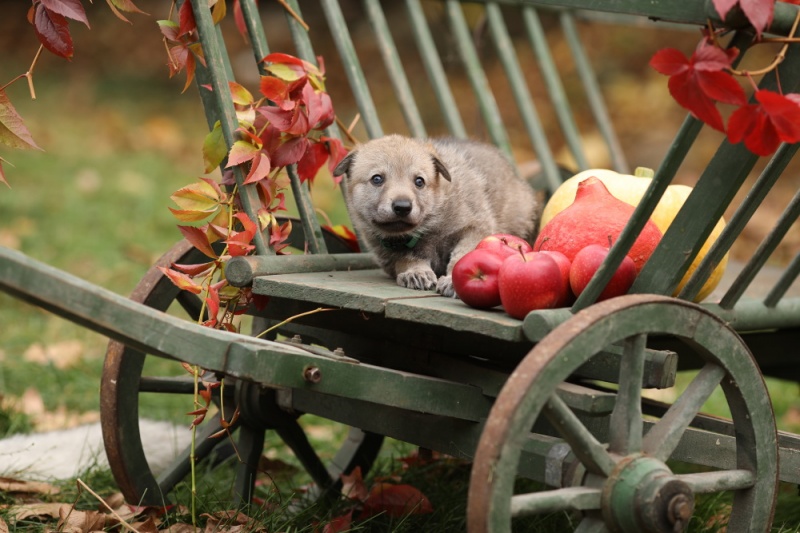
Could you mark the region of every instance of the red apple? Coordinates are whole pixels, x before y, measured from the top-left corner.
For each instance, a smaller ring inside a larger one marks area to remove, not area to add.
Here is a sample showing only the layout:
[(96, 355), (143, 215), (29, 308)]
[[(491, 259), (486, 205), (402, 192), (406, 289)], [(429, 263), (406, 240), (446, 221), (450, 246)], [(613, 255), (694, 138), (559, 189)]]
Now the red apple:
[(494, 251), (504, 257), (507, 257), (515, 254), (531, 252), (534, 248), (524, 239), (515, 235), (505, 234), (496, 234), (486, 237), (477, 244), (475, 249), (486, 249)]
[[(571, 266), (569, 279), (572, 290), (576, 296), (581, 294), (608, 254), (609, 248), (596, 244), (591, 244), (577, 252)], [(627, 254), (608, 284), (598, 297), (598, 301), (626, 294), (634, 282), (637, 273), (634, 261)]]
[(476, 249), (467, 253), (455, 264), (451, 274), (453, 286), (457, 296), (469, 306), (482, 309), (494, 307), (500, 304), (500, 298), (498, 284), (498, 272), (505, 258), (492, 250), (484, 249)]
[(563, 299), (557, 303), (555, 307), (563, 307), (571, 304), (571, 303), (574, 298), (570, 285), (570, 275), (571, 263), (567, 257), (563, 253), (556, 251), (542, 251), (539, 253), (547, 254), (555, 260), (559, 267), (561, 274), (563, 289)]
[(504, 260), (498, 276), (501, 302), (508, 314), (515, 318), (523, 319), (530, 310), (552, 308), (562, 299), (564, 288), (560, 270), (557, 262), (552, 256), (536, 252), (530, 252), (510, 256)]

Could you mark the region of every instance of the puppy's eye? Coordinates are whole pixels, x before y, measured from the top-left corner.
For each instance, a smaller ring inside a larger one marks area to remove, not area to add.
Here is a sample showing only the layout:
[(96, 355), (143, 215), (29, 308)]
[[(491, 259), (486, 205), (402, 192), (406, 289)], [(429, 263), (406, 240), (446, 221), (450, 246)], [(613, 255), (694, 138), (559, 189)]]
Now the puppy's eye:
[(425, 182), (424, 178), (417, 176), (419, 177), (416, 177), (414, 182), (416, 187), (418, 188), (422, 188), (425, 186)]
[(373, 175), (370, 179), (370, 182), (374, 185), (378, 186), (383, 184), (384, 180), (383, 176), (379, 174), (375, 174), (377, 175)]

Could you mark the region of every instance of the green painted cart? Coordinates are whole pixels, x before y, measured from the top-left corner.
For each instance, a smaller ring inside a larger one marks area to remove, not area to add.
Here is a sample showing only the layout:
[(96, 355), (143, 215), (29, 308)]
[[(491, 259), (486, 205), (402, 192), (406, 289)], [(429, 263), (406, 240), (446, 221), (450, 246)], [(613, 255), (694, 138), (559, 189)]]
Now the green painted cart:
[[(300, 218), (291, 237), (294, 247), (311, 253), (277, 257), (262, 242), (256, 255), (232, 259), (226, 269), (229, 282), (270, 298), (264, 310), (252, 312), (255, 331), (324, 306), (338, 311), (308, 314), (278, 328), (282, 336), (267, 340), (201, 327), (202, 300), (176, 287), (158, 267), (204, 262), (204, 255), (187, 243), (179, 244), (158, 260), (128, 300), (9, 250), (0, 249), (0, 289), (111, 337), (100, 391), (106, 449), (115, 477), (128, 501), (157, 505), (190, 470), (189, 449), (157, 478), (150, 471), (139, 434), (138, 397), (153, 394), (194, 394), (191, 378), (149, 374), (147, 362), (152, 356), (198, 365), (227, 386), (214, 402), (241, 413), (235, 425), (240, 456), (237, 493), (248, 502), (267, 430), (275, 432), (293, 451), (321, 491), (336, 490), (342, 473), (371, 466), (385, 435), (473, 461), (468, 508), (469, 531), (509, 531), (515, 517), (564, 510), (578, 514), (580, 531), (682, 531), (693, 512), (695, 494), (729, 491), (733, 494), (729, 531), (767, 531), (771, 522), (779, 480), (800, 484), (800, 437), (778, 432), (763, 374), (799, 377), (790, 357), (800, 341), (800, 299), (791, 295), (800, 267), (799, 253), (759, 298), (744, 296), (800, 213), (800, 192), (791, 201), (771, 232), (715, 303), (697, 305), (690, 302), (794, 157), (798, 145), (782, 145), (766, 165), (742, 146), (723, 142), (709, 159), (691, 195), (628, 295), (593, 304), (694, 144), (703, 124), (689, 116), (677, 133), (635, 215), (590, 286), (572, 308), (531, 312), (524, 320), (512, 319), (500, 310), (479, 311), (435, 294), (402, 289), (375, 267), (370, 255), (353, 253), (340, 237), (320, 227), (305, 184), (289, 172)], [(392, 7), (390, 21), (378, 0), (360, 3), (323, 0), (303, 7), (323, 10), (326, 26), (307, 32), (289, 15), (284, 25), (270, 19), (270, 39), (292, 39), (297, 56), (312, 62), (322, 48), (329, 60), (329, 77), (346, 75), (351, 94), (333, 95), (337, 108), (356, 105), (368, 138), (384, 134), (373, 96), (395, 100), (411, 135), (424, 137), (429, 122), (457, 137), (484, 135), (511, 154), (512, 143), (502, 118), (510, 115), (497, 103), (508, 101), (539, 163), (538, 183), (553, 190), (563, 179), (526, 81), (534, 58), (576, 170), (588, 166), (567, 94), (548, 46), (543, 22), (560, 27), (587, 96), (586, 114), (593, 116), (617, 171), (628, 171), (579, 35), (578, 19), (600, 18), (604, 10), (629, 22), (702, 26), (714, 13), (710, 3), (691, 0), (621, 0), (485, 1), (466, 7), (456, 0), (433, 3), (407, 0)], [(232, 74), (224, 43), (203, 0), (191, 0), (207, 65), (197, 76), (214, 91), (201, 91), (210, 126), (219, 120), (228, 146), (234, 144), (237, 120), (226, 86)], [(717, 242), (677, 297), (671, 296), (690, 263), (757, 163), (762, 170)], [(333, 458), (321, 457), (302, 427), (305, 414), (315, 414), (352, 427)], [(792, 44), (777, 73), (765, 75), (761, 85), (795, 92), (800, 84), (800, 45)], [(262, 23), (253, 0), (240, 0), (256, 61), (270, 53)], [(681, 369), (697, 370), (684, 392), (671, 404), (643, 398), (642, 390), (669, 388)], [(382, 89), (370, 92), (373, 73), (362, 68), (356, 52), (365, 45), (384, 61)], [(198, 460), (209, 456), (226, 440), (204, 438), (223, 429), (219, 422), (204, 422), (195, 452)], [(798, 6), (778, 3), (770, 32), (789, 35)], [(705, 401), (720, 388), (732, 416), (725, 419), (700, 413)], [(455, 64), (473, 91), (466, 104), (449, 79)], [(417, 49), (397, 47), (390, 29), (410, 27)], [(518, 476), (534, 479), (548, 488), (533, 493), (513, 494)], [(503, 95), (496, 98), (486, 70), (505, 75)], [(743, 50), (751, 36), (745, 26), (732, 39)], [(667, 460), (689, 464), (691, 473), (673, 473)], [(463, 120), (465, 105), (481, 126), (468, 127)], [(526, 61), (517, 54), (521, 44), (530, 44)], [(441, 117), (431, 118), (430, 104), (442, 110)]]

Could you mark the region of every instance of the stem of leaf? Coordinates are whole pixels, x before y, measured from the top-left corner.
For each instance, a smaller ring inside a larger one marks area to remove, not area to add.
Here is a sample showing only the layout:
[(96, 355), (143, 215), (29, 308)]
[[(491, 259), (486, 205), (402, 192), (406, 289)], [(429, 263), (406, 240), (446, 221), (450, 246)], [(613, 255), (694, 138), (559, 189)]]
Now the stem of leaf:
[(316, 309), (298, 314), (290, 317), (268, 328), (254, 337), (261, 338), (270, 332), (287, 324), (298, 318), (303, 317), (322, 312), (330, 311), (334, 311), (336, 309), (328, 308), (323, 308), (321, 307)]
[(798, 11), (789, 34), (787, 40), (782, 41), (784, 44), (770, 65), (764, 68), (754, 71), (730, 69), (732, 74), (740, 76), (759, 76), (767, 73), (777, 68), (780, 63), (784, 60), (790, 44), (794, 38), (795, 34), (800, 23), (800, 11)]

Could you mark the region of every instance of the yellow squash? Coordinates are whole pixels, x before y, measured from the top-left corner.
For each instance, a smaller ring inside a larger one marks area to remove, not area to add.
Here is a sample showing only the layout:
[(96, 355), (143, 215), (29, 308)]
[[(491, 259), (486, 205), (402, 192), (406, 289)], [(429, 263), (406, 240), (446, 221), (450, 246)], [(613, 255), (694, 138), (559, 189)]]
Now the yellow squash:
[[(631, 205), (636, 206), (644, 194), (651, 181), (653, 174), (652, 170), (638, 167), (634, 175), (627, 175), (604, 169), (592, 169), (581, 172), (564, 182), (555, 192), (545, 207), (541, 218), (540, 227), (544, 227), (555, 215), (570, 205), (574, 200), (578, 183), (592, 176), (598, 177), (615, 197)], [(664, 234), (692, 190), (689, 186), (676, 184), (668, 187), (650, 218)], [(674, 294), (678, 294), (725, 227), (725, 219), (720, 219), (676, 289)], [(719, 283), (724, 273), (729, 258), (726, 254), (696, 296), (694, 301), (700, 301), (707, 297)]]

